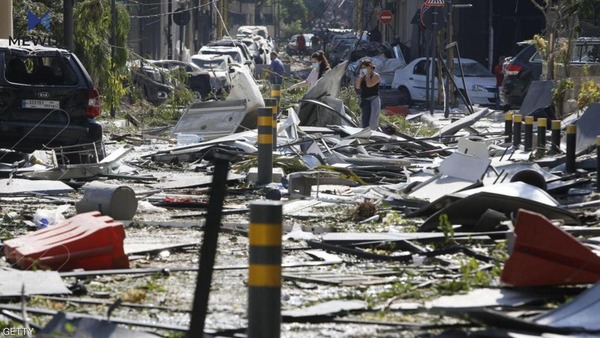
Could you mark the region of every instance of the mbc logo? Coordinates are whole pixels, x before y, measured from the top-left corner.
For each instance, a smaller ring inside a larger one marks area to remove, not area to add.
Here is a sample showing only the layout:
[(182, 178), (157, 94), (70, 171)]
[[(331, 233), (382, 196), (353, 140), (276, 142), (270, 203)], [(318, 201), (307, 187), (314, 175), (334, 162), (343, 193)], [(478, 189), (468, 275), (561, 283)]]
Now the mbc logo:
[(50, 31), (50, 11), (47, 11), (46, 13), (39, 17), (29, 10), (27, 14), (28, 18), (28, 30), (32, 30), (34, 28), (39, 24), (40, 24), (48, 31)]

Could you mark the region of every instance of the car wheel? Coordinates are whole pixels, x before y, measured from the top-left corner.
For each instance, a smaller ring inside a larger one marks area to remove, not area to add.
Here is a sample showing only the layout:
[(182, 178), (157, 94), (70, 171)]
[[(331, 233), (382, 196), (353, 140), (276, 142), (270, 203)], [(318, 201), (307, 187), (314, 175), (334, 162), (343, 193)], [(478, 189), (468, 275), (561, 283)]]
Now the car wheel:
[(403, 86), (398, 88), (399, 92), (399, 97), (400, 103), (405, 105), (409, 107), (412, 105), (412, 99), (409, 90), (405, 87)]

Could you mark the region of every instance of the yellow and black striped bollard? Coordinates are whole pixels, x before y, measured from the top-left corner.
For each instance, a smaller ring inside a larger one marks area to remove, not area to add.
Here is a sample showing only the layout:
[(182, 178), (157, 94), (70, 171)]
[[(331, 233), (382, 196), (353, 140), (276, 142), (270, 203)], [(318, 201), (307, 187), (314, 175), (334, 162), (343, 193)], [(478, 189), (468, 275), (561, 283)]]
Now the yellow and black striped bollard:
[(281, 280), (282, 244), (282, 203), (277, 201), (255, 201), (250, 204), (249, 252), (248, 303), (248, 338), (280, 338), (281, 312)]
[(576, 158), (575, 154), (576, 150), (576, 133), (577, 127), (573, 124), (567, 126), (566, 133), (566, 173), (574, 173), (576, 168), (575, 163)]
[(275, 128), (273, 136), (274, 137), (273, 142), (274, 148), (272, 149), (276, 149), (277, 145), (277, 116), (279, 113), (281, 105), (281, 85), (277, 84), (273, 84), (275, 85), (272, 85), (271, 93), (271, 97), (277, 101), (276, 107), (274, 111), (274, 128)]
[(270, 99), (265, 99), (265, 105), (266, 107), (270, 107), (272, 110), (272, 134), (273, 150), (277, 150), (277, 121), (278, 107), (278, 103), (277, 99), (272, 98)]
[(272, 151), (273, 147), (272, 126), (272, 108), (267, 107), (265, 108), (259, 108), (258, 113), (258, 183), (260, 185), (265, 185), (272, 182), (273, 164), (273, 156)]
[(559, 120), (552, 120), (551, 125), (551, 152), (556, 154), (560, 152), (561, 132), (561, 121)]

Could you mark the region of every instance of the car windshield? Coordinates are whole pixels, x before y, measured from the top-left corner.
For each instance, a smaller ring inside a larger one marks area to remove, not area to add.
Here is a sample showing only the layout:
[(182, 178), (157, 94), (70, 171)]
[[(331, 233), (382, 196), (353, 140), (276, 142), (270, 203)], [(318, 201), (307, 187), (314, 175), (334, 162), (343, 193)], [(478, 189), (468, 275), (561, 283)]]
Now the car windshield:
[(6, 55), (5, 59), (4, 72), (5, 79), (10, 82), (16, 83), (38, 85), (72, 86), (77, 84), (77, 78), (71, 66), (62, 55), (44, 56), (20, 56), (14, 55), (12, 56)]
[(225, 67), (225, 61), (220, 59), (211, 60), (193, 59), (192, 58), (192, 62), (199, 67), (203, 69), (210, 70), (223, 70)]
[(192, 64), (188, 64), (181, 62), (171, 62), (167, 61), (167, 62), (156, 61), (154, 62), (150, 62), (157, 66), (171, 71), (179, 69), (183, 69), (187, 72), (195, 72), (200, 70), (199, 68)]
[(235, 61), (235, 62), (242, 63), (242, 59), (241, 58), (240, 53), (234, 50), (229, 51), (221, 50), (207, 50), (202, 52), (202, 54), (224, 55), (229, 56)]
[[(492, 75), (489, 70), (482, 65), (476, 62), (462, 62), (462, 66), (465, 77), (491, 77)], [(454, 67), (454, 72), (456, 76), (461, 76), (461, 71), (458, 62), (455, 62)]]

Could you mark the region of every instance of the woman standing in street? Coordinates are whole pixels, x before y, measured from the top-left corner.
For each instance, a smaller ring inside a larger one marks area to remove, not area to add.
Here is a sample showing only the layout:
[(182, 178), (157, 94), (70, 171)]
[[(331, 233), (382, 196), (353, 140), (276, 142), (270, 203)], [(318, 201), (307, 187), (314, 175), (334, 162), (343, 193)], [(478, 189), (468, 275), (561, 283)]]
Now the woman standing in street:
[(311, 59), (312, 64), (311, 65), (312, 69), (308, 77), (303, 81), (295, 84), (289, 87), (288, 90), (299, 88), (304, 86), (308, 86), (311, 88), (316, 84), (318, 80), (324, 76), (331, 68), (329, 63), (322, 50), (312, 54)]
[(379, 95), (379, 86), (381, 78), (379, 74), (375, 72), (375, 67), (371, 60), (366, 60), (361, 63), (360, 70), (360, 75), (355, 84), (355, 88), (360, 91), (360, 102), (362, 127), (365, 128), (370, 127), (371, 130), (377, 130), (379, 123), (379, 118), (381, 103)]

